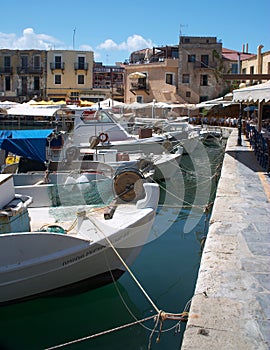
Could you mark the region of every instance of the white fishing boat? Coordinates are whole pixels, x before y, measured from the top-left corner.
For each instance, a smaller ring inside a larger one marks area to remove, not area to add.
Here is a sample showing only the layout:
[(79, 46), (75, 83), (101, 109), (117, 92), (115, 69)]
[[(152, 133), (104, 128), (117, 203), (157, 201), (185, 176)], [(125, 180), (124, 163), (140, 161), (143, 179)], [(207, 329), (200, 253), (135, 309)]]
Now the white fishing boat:
[[(93, 110), (92, 109), (81, 111), (81, 115), (75, 117), (74, 122), (74, 129), (70, 136), (71, 140), (71, 145), (81, 148), (86, 148), (98, 139), (100, 142), (95, 146), (102, 149), (107, 148), (114, 148), (121, 152), (138, 151), (136, 152), (142, 151), (147, 154), (151, 153), (158, 154), (162, 153), (164, 150), (168, 150), (168, 141), (170, 141), (170, 135), (158, 135), (152, 136), (152, 129), (141, 129), (137, 135), (129, 134), (125, 128), (115, 119), (112, 114), (105, 110)], [(172, 144), (170, 148), (174, 148)], [(166, 144), (164, 149), (164, 143)]]
[(0, 218), (1, 222), (0, 243), (0, 303), (9, 303), (50, 293), (65, 291), (80, 285), (95, 286), (111, 281), (113, 275), (117, 278), (126, 270), (125, 264), (131, 264), (136, 257), (142, 245), (146, 242), (154, 220), (159, 198), (159, 186), (154, 183), (143, 183), (130, 174), (122, 174), (116, 181), (114, 186), (116, 198), (110, 205), (104, 208), (94, 208), (88, 205), (64, 206), (53, 207), (49, 206), (29, 208), (32, 198), (15, 194), (12, 175), (0, 174)]
[(177, 171), (179, 171), (179, 165), (183, 151), (183, 147), (179, 146), (176, 148), (174, 153), (167, 152), (163, 151), (162, 153), (154, 154), (155, 153), (146, 154), (141, 151), (120, 152), (115, 149), (101, 149), (85, 148), (77, 149), (74, 145), (71, 148), (67, 149), (65, 153), (68, 161), (67, 164), (71, 164), (72, 162), (80, 160), (82, 164), (86, 161), (91, 161), (102, 162), (111, 166), (116, 172), (124, 168), (135, 168), (142, 172), (145, 178), (151, 178), (156, 181), (163, 179), (168, 179), (174, 176)]

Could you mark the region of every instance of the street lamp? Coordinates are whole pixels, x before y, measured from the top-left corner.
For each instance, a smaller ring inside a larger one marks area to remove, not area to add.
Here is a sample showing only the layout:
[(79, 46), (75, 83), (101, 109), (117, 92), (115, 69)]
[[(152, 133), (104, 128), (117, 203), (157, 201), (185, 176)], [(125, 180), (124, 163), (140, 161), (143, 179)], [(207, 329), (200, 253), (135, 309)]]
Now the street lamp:
[(238, 137), (237, 146), (242, 146), (242, 140), (241, 136), (242, 132), (242, 103), (240, 103), (239, 117), (238, 120)]

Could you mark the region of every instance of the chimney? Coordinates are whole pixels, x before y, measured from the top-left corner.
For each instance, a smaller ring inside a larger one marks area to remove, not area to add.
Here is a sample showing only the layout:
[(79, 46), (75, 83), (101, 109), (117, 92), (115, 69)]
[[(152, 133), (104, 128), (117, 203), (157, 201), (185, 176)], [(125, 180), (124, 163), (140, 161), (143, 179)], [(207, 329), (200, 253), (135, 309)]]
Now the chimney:
[(245, 45), (243, 43), (242, 48), (242, 53), (246, 52), (245, 51)]
[(248, 53), (248, 43), (246, 43), (246, 53)]
[(264, 46), (263, 45), (259, 45), (257, 48), (257, 66), (258, 64), (257, 68), (258, 74), (262, 74), (262, 55), (261, 51)]

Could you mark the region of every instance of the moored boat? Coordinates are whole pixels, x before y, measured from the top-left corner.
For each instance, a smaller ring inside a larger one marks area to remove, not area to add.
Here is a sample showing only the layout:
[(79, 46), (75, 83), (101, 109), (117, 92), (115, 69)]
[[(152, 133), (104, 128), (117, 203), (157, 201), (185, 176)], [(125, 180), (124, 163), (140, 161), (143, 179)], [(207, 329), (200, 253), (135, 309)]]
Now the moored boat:
[[(8, 303), (35, 297), (40, 295), (62, 291), (83, 284), (92, 283), (96, 286), (111, 280), (111, 274), (118, 277), (125, 271), (125, 264), (131, 264), (139, 252), (142, 245), (146, 242), (154, 220), (159, 198), (159, 188), (157, 184), (137, 182), (138, 178), (123, 174), (117, 180), (114, 187), (115, 193), (115, 201), (105, 208), (94, 208), (85, 204), (81, 206), (61, 206), (53, 207), (49, 206), (28, 208), (32, 197), (21, 196), (20, 202), (16, 199), (12, 175), (0, 175), (0, 216), (2, 229), (0, 236), (0, 303)], [(10, 222), (21, 221), (23, 216), (23, 224), (10, 226)]]

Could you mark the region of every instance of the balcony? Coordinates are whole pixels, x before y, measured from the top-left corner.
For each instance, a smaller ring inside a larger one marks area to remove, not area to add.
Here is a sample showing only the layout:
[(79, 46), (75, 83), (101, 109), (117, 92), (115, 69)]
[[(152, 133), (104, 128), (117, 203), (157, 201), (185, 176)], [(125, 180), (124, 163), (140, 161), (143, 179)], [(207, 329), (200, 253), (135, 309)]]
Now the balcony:
[(62, 70), (62, 72), (65, 68), (65, 63), (63, 62), (51, 62), (50, 65), (50, 69), (53, 70)]
[(0, 74), (13, 74), (13, 67), (9, 66), (3, 66), (5, 67), (0, 67)]
[(75, 71), (79, 70), (83, 70), (87, 71), (89, 66), (89, 64), (87, 63), (80, 63), (76, 62), (78, 63), (74, 63), (74, 69)]
[[(148, 95), (149, 93), (149, 89), (148, 85), (145, 81), (143, 82), (137, 81), (139, 82), (131, 82), (131, 86), (130, 91), (135, 95), (136, 95), (135, 91), (141, 91), (139, 90), (145, 91)], [(139, 80), (141, 80), (140, 78)]]
[(18, 66), (17, 69), (17, 74), (42, 74), (43, 72), (43, 67), (39, 66)]
[(210, 62), (207, 64), (208, 63), (198, 62), (197, 61), (193, 63), (194, 70), (195, 69), (216, 69), (217, 67), (217, 62)]

